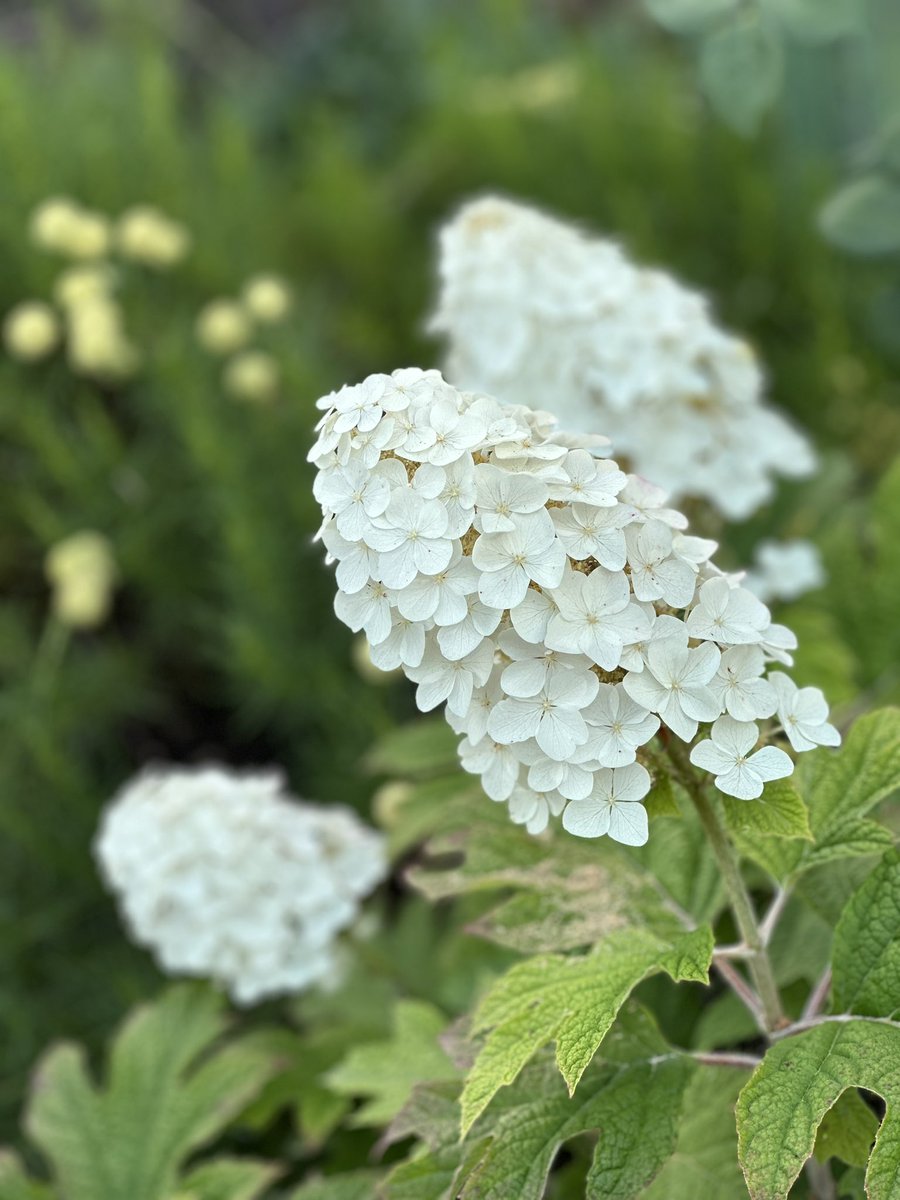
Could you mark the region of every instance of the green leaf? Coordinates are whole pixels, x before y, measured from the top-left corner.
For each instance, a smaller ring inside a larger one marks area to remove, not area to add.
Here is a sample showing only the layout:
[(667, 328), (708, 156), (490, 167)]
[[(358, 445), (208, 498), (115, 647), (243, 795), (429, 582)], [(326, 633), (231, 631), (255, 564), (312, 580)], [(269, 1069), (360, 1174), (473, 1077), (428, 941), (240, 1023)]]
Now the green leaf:
[(847, 1089), (826, 1113), (819, 1128), (814, 1149), (815, 1158), (823, 1163), (833, 1157), (854, 1166), (865, 1167), (878, 1130), (878, 1120), (874, 1112), (864, 1101), (858, 1091)]
[(287, 1195), (286, 1200), (371, 1200), (378, 1192), (378, 1185), (383, 1176), (383, 1172), (378, 1170), (359, 1170), (314, 1180), (304, 1184)]
[(716, 18), (736, 7), (740, 0), (644, 0), (647, 11), (664, 27), (674, 32), (693, 32), (702, 28)]
[(234, 1042), (206, 1057), (193, 1071), (191, 1065), (226, 1030), (222, 999), (204, 986), (184, 985), (169, 989), (157, 1003), (137, 1010), (117, 1036), (110, 1054), (109, 1080), (105, 1089), (97, 1089), (89, 1078), (82, 1049), (65, 1043), (49, 1050), (38, 1066), (25, 1123), (28, 1133), (51, 1162), (66, 1200), (161, 1200), (174, 1190), (178, 1167), (188, 1154), (219, 1133), (257, 1093), (276, 1067), (271, 1057), (249, 1043)]
[(765, 784), (762, 796), (756, 800), (738, 800), (724, 796), (724, 813), (729, 829), (741, 839), (750, 840), (760, 837), (776, 837), (782, 839), (799, 839), (812, 840), (807, 809), (793, 782), (789, 778)]
[(706, 36), (701, 44), (700, 63), (700, 77), (707, 95), (716, 112), (737, 132), (747, 135), (754, 133), (764, 113), (778, 94), (782, 77), (782, 54), (779, 41), (758, 17), (751, 15), (735, 17), (730, 24)]
[(893, 1017), (900, 1009), (900, 853), (890, 851), (849, 901), (836, 927), (833, 956), (833, 997), (836, 1010), (874, 1016)]
[(495, 983), (475, 1012), (473, 1033), (489, 1031), (467, 1080), (462, 1094), (462, 1129), (466, 1132), (502, 1086), (512, 1083), (528, 1060), (549, 1041), (556, 1041), (556, 1062), (572, 1092), (633, 988), (646, 977), (665, 970), (675, 980), (689, 979), (707, 982), (713, 944), (711, 931), (707, 927), (666, 940), (639, 928), (611, 934), (592, 953), (582, 956), (541, 955), (516, 965)]
[(51, 1189), (45, 1185), (29, 1178), (17, 1156), (10, 1151), (0, 1149), (0, 1200), (55, 1200)]
[(888, 1106), (868, 1168), (866, 1183), (870, 1200), (896, 1200), (900, 1193), (900, 1120), (897, 1115), (900, 1104), (900, 1026), (860, 1018), (827, 1021), (805, 1032), (780, 1041), (771, 1048), (741, 1094), (738, 1104), (739, 1155), (752, 1200), (784, 1200), (807, 1158), (813, 1153), (817, 1130), (827, 1112), (847, 1088), (861, 1087), (880, 1095)]
[[(459, 1195), (456, 1183), (465, 1170), (464, 1149), (455, 1140), (431, 1150), (426, 1150), (394, 1168), (379, 1193), (379, 1197), (385, 1200), (448, 1200)], [(480, 1142), (478, 1147), (469, 1151), (477, 1156), (481, 1150)]]
[(692, 1069), (691, 1061), (677, 1054), (654, 1063), (642, 1061), (612, 1065), (595, 1064), (585, 1073), (575, 1099), (570, 1097), (551, 1059), (526, 1070), (504, 1101), (498, 1118), (484, 1121), (491, 1140), (459, 1194), (462, 1200), (541, 1200), (550, 1168), (560, 1147), (572, 1137), (598, 1129), (599, 1134), (587, 1181), (586, 1195), (612, 1200), (625, 1200), (641, 1194), (674, 1149), (683, 1095)]
[(802, 870), (837, 858), (883, 852), (892, 842), (891, 832), (864, 817), (868, 812), (900, 786), (900, 708), (885, 708), (859, 718), (852, 727), (842, 748), (836, 752), (819, 750), (802, 756), (796, 775), (798, 787), (808, 806), (815, 845), (802, 848)]
[(371, 1097), (353, 1116), (349, 1123), (358, 1126), (381, 1125), (390, 1121), (403, 1107), (417, 1082), (458, 1079), (459, 1073), (438, 1045), (438, 1038), (447, 1025), (446, 1018), (432, 1005), (419, 1001), (406, 1000), (398, 1002), (394, 1012), (394, 1033), (389, 1039), (354, 1047), (343, 1061), (324, 1076), (326, 1084), (339, 1095)]
[(644, 801), (644, 805), (651, 820), (662, 817), (672, 817), (677, 819), (682, 817), (682, 811), (677, 801), (675, 784), (670, 776), (661, 773), (654, 781), (651, 789)]
[(747, 1193), (737, 1160), (737, 1140), (734, 1109), (738, 1094), (747, 1079), (747, 1071), (716, 1066), (696, 1068), (684, 1097), (683, 1112), (674, 1153), (650, 1186), (642, 1195), (642, 1200), (735, 1200), (746, 1200)]
[[(648, 926), (660, 933), (678, 932), (677, 922), (670, 897), (665, 893), (669, 879), (657, 880), (652, 873), (656, 860), (652, 855), (632, 857), (612, 845), (592, 845), (562, 833), (548, 841), (538, 841), (510, 822), (500, 806), (484, 807), (484, 797), (461, 829), (431, 840), (426, 847), (426, 862), (408, 873), (411, 883), (431, 901), (465, 893), (518, 889), (518, 893), (481, 915), (470, 927), (471, 931), (523, 953), (576, 948), (592, 945), (610, 933), (634, 925)], [(696, 886), (698, 878), (719, 894), (718, 877), (708, 878), (709, 848), (681, 846), (692, 833), (675, 835), (685, 855), (676, 866), (665, 849), (653, 851), (678, 876), (672, 885)], [(666, 827), (687, 824), (663, 819), (653, 829), (666, 842)], [(692, 884), (686, 877), (693, 866)]]
[(421, 719), (393, 730), (381, 739), (366, 760), (367, 767), (372, 773), (416, 777), (428, 777), (458, 767), (457, 737), (442, 717)]
[(846, 185), (828, 200), (819, 214), (819, 226), (824, 236), (831, 242), (842, 249), (861, 255), (879, 255), (892, 253), (900, 249), (900, 187), (883, 176), (873, 173)]
[(764, 7), (796, 38), (813, 43), (826, 42), (859, 30), (862, 16), (862, 6), (858, 0), (764, 0)]
[(194, 1200), (255, 1200), (281, 1172), (281, 1168), (273, 1164), (250, 1159), (230, 1158), (220, 1158), (199, 1166), (186, 1175), (180, 1184), (180, 1191)]

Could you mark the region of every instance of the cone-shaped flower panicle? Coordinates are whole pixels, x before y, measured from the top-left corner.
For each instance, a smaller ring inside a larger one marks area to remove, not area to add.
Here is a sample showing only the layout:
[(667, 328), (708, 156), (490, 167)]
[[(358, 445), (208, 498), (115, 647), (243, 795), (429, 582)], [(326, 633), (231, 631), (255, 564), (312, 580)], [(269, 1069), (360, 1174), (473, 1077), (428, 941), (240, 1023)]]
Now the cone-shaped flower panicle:
[(765, 782), (791, 773), (792, 759), (769, 741), (784, 734), (795, 751), (837, 743), (823, 695), (816, 689), (798, 689), (780, 669), (767, 675), (771, 663), (789, 667), (796, 640), (740, 582), (711, 563), (716, 543), (688, 535), (686, 518), (666, 505), (666, 493), (594, 453), (604, 438), (557, 433), (550, 415), (452, 388), (438, 372), (411, 369), (371, 377), (322, 399), (317, 441), (308, 456), (318, 469), (314, 490), (325, 514), (320, 536), (337, 570), (336, 615), (369, 640), (372, 664), (387, 671), (401, 667), (417, 685), (417, 704), (424, 712), (445, 704), (447, 720), (460, 736), (463, 768), (480, 776), (488, 797), (509, 804), (511, 818), (536, 834), (561, 812), (566, 830), (641, 845), (649, 832), (642, 802), (651, 785), (646, 748), (656, 734), (696, 743), (692, 758), (724, 792), (749, 799), (759, 795)]

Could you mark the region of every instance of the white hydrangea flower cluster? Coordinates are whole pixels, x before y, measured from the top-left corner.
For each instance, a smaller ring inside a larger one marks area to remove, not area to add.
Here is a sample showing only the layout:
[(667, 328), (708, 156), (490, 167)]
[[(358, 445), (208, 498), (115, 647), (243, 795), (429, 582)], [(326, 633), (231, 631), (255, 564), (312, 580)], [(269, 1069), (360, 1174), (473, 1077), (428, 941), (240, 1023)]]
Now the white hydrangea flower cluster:
[(365, 631), (376, 667), (403, 670), (417, 685), (417, 706), (426, 712), (445, 702), (447, 719), (461, 738), (460, 759), (494, 801), (508, 801), (512, 819), (538, 834), (556, 814), (574, 834), (642, 845), (648, 833), (643, 799), (652, 784), (642, 749), (663, 726), (682, 742), (693, 743), (701, 724), (712, 723), (710, 738), (694, 746), (693, 761), (714, 773), (720, 790), (745, 799), (759, 796), (764, 781), (789, 775), (794, 765), (784, 750), (769, 745), (751, 755), (761, 736), (757, 722), (777, 715), (794, 750), (838, 743), (820, 691), (797, 688), (783, 672), (766, 673), (770, 662), (788, 666), (797, 641), (789, 630), (773, 623), (765, 605), (709, 561), (716, 543), (688, 535), (686, 518), (666, 505), (663, 491), (590, 452), (603, 439), (555, 433), (551, 415), (452, 388), (437, 371), (405, 369), (343, 388), (318, 402), (325, 411), (310, 458), (319, 471), (313, 488), (326, 517), (319, 533), (337, 569), (336, 615), (355, 631)]
[(729, 519), (746, 518), (773, 494), (773, 473), (798, 478), (813, 471), (814, 461), (808, 441), (763, 401), (763, 375), (750, 347), (714, 324), (706, 299), (663, 272), (637, 267), (614, 242), (589, 237), (574, 227), (521, 204), (490, 196), (467, 204), (440, 232), (440, 297), (429, 327), (448, 341), (447, 377), (456, 384), (536, 407), (550, 404), (564, 429), (601, 430), (611, 440), (615, 453), (635, 470), (665, 488), (672, 498), (697, 497), (707, 501)]
[(826, 581), (826, 575), (820, 552), (814, 543), (800, 538), (783, 542), (767, 539), (759, 543), (755, 551), (753, 568), (746, 573), (743, 584), (763, 601), (775, 600), (792, 601), (809, 592), (823, 586)]
[(211, 978), (224, 985), (239, 1005), (331, 981), (339, 969), (337, 935), (356, 919), (359, 901), (387, 875), (383, 839), (347, 809), (298, 803), (286, 794), (278, 773), (237, 774), (215, 766), (200, 769), (166, 768), (149, 769), (125, 786), (106, 810), (94, 846), (102, 874), (115, 894), (134, 940), (152, 950), (164, 971)]

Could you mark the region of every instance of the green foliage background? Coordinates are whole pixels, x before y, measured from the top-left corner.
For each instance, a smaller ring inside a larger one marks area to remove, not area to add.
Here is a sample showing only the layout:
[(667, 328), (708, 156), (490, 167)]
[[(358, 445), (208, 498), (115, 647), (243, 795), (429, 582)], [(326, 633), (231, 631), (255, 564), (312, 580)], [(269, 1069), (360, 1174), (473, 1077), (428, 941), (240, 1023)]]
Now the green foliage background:
[[(297, 794), (366, 808), (373, 777), (360, 768), (366, 750), (413, 710), (405, 684), (374, 687), (355, 670), (349, 633), (331, 616), (332, 582), (311, 539), (318, 522), (305, 458), (318, 395), (373, 371), (439, 360), (422, 328), (434, 287), (434, 229), (461, 199), (481, 190), (505, 190), (620, 237), (640, 259), (665, 265), (711, 294), (724, 320), (752, 338), (769, 369), (772, 399), (813, 433), (823, 467), (815, 481), (789, 487), (750, 523), (723, 533), (723, 557), (738, 565), (761, 535), (810, 536), (820, 543), (832, 576), (828, 587), (784, 614), (805, 644), (797, 672), (850, 710), (900, 695), (900, 631), (894, 615), (900, 578), (900, 385), (900, 295), (895, 255), (850, 256), (844, 206), (819, 228), (816, 214), (848, 179), (897, 172), (891, 122), (897, 75), (887, 49), (899, 23), (891, 0), (860, 1), (861, 31), (837, 42), (785, 41), (781, 91), (753, 139), (731, 130), (708, 104), (687, 46), (636, 3), (567, 6), (499, 0), (370, 0), (310, 5), (272, 25), (246, 6), (84, 0), (76, 9), (50, 1), (0, 17), (0, 313), (27, 296), (48, 294), (56, 265), (26, 241), (27, 214), (45, 196), (63, 193), (110, 212), (150, 201), (190, 226), (195, 250), (175, 273), (134, 280), (127, 320), (149, 363), (136, 382), (113, 392), (75, 381), (60, 363), (31, 368), (0, 358), (0, 954), (0, 1132), (13, 1138), (26, 1073), (50, 1038), (66, 1034), (96, 1046), (120, 1015), (159, 984), (148, 958), (127, 945), (88, 851), (101, 806), (148, 759), (282, 765)], [(191, 327), (200, 305), (265, 268), (289, 278), (297, 300), (290, 322), (270, 336), (287, 380), (280, 405), (243, 408), (220, 393), (217, 366), (195, 344)], [(56, 671), (43, 633), (49, 605), (42, 556), (57, 539), (85, 526), (103, 531), (113, 542), (121, 578), (113, 620), (96, 634), (76, 636)], [(445, 952), (453, 979), (440, 997), (401, 983), (400, 992), (462, 1012), (482, 968), (449, 940)], [(410, 962), (429, 939), (411, 917), (403, 935)]]

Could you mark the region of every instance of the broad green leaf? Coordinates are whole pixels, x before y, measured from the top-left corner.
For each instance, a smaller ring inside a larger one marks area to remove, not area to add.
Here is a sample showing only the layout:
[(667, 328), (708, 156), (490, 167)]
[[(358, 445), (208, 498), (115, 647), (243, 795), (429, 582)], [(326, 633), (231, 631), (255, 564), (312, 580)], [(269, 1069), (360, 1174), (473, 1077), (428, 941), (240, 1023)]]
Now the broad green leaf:
[(627, 997), (640, 981), (663, 970), (676, 980), (688, 979), (707, 982), (713, 943), (709, 927), (665, 940), (640, 927), (611, 934), (591, 952), (582, 956), (541, 955), (516, 965), (496, 982), (476, 1010), (472, 1033), (488, 1033), (465, 1084), (462, 1099), (462, 1131), (468, 1130), (500, 1088), (511, 1083), (532, 1056), (551, 1041), (556, 1043), (556, 1062), (571, 1091), (573, 1092)]
[(408, 1000), (398, 1002), (394, 1012), (394, 1034), (387, 1040), (354, 1047), (343, 1061), (323, 1077), (329, 1088), (341, 1095), (370, 1097), (367, 1103), (352, 1115), (350, 1123), (358, 1126), (381, 1125), (390, 1121), (403, 1107), (417, 1082), (458, 1079), (459, 1073), (438, 1045), (438, 1038), (448, 1023), (442, 1013), (426, 1002)]
[(867, 1170), (866, 1184), (870, 1200), (897, 1200), (900, 1195), (900, 1121), (897, 1114), (900, 1103), (900, 1026), (858, 1017), (851, 1020), (831, 1020), (774, 1044), (742, 1092), (737, 1106), (739, 1155), (752, 1200), (784, 1200), (815, 1145), (816, 1133), (825, 1115), (847, 1088), (862, 1087), (879, 1095), (886, 1101), (886, 1112)]
[(660, 24), (674, 32), (693, 32), (702, 28), (713, 20), (736, 7), (740, 0), (644, 0), (647, 10)]
[(17, 1156), (10, 1151), (0, 1149), (0, 1200), (54, 1200), (53, 1193), (49, 1187), (29, 1178)]
[(821, 211), (819, 218), (820, 229), (826, 238), (840, 248), (861, 255), (882, 255), (900, 250), (900, 186), (880, 175), (871, 174), (846, 185), (830, 198)]
[(834, 928), (803, 899), (791, 897), (776, 926), (769, 945), (769, 953), (777, 983), (783, 988), (801, 979), (811, 986), (819, 980), (830, 959)]
[(730, 830), (746, 841), (759, 837), (812, 840), (807, 810), (796, 787), (790, 779), (783, 779), (766, 784), (761, 798), (754, 800), (738, 800), (724, 796), (724, 809), (726, 821)]
[(287, 1194), (285, 1200), (372, 1200), (378, 1193), (378, 1185), (384, 1173), (378, 1170), (359, 1170), (327, 1177), (311, 1181), (302, 1185), (297, 1189)]
[(192, 1200), (255, 1200), (281, 1172), (281, 1168), (271, 1163), (248, 1159), (233, 1158), (229, 1159), (220, 1158), (213, 1161), (202, 1164), (187, 1174), (180, 1183), (180, 1191)]
[(570, 1097), (551, 1059), (527, 1068), (508, 1095), (504, 1095), (500, 1115), (492, 1121), (488, 1112), (482, 1125), (491, 1138), (482, 1156), (459, 1193), (461, 1200), (541, 1200), (550, 1168), (560, 1147), (573, 1136), (599, 1130), (594, 1156), (587, 1178), (586, 1195), (607, 1200), (625, 1200), (641, 1194), (674, 1149), (683, 1095), (694, 1064), (681, 1055), (671, 1054), (658, 1062), (640, 1061), (613, 1065), (593, 1064), (584, 1075), (575, 1097)]
[(652, 788), (644, 800), (644, 805), (650, 819), (663, 817), (682, 818), (682, 811), (676, 798), (676, 788), (671, 776), (661, 773), (654, 779)]
[(823, 1162), (834, 1157), (853, 1166), (865, 1167), (878, 1130), (878, 1120), (874, 1112), (865, 1102), (857, 1091), (848, 1089), (838, 1099), (832, 1108), (827, 1111), (818, 1130), (814, 1151), (816, 1159)]
[(880, 802), (900, 786), (900, 708), (885, 708), (859, 718), (851, 728), (842, 747), (838, 751), (818, 750), (802, 756), (796, 775), (798, 787), (809, 809), (814, 846), (802, 848), (802, 870), (841, 857), (881, 852), (893, 842), (889, 831), (864, 817)]
[(782, 53), (779, 41), (762, 21), (754, 14), (736, 16), (728, 25), (709, 34), (703, 39), (700, 55), (700, 76), (707, 95), (717, 113), (737, 132), (747, 135), (755, 132), (764, 113), (778, 94), (782, 77)]
[[(449, 1200), (459, 1196), (457, 1182), (464, 1170), (464, 1149), (456, 1140), (421, 1152), (393, 1169), (378, 1194), (380, 1200)], [(480, 1153), (480, 1144), (476, 1153)]]
[(747, 1079), (747, 1071), (717, 1066), (696, 1068), (684, 1097), (683, 1112), (674, 1153), (648, 1189), (641, 1194), (643, 1200), (745, 1200), (747, 1193), (737, 1160), (737, 1140), (734, 1109), (738, 1094)]
[[(614, 846), (590, 844), (562, 833), (545, 842), (534, 838), (508, 820), (506, 812), (493, 805), (483, 812), (483, 803), (463, 828), (431, 840), (425, 848), (430, 859), (410, 872), (411, 883), (431, 900), (472, 892), (518, 889), (516, 894), (482, 915), (471, 927), (472, 932), (524, 953), (589, 946), (611, 933), (635, 925), (649, 926), (656, 932), (667, 933), (679, 930), (671, 901), (667, 878), (661, 884), (651, 873), (655, 859), (628, 855)], [(707, 879), (708, 850), (680, 845), (691, 838), (691, 833), (674, 835), (685, 854), (680, 864), (673, 865), (671, 852), (655, 851), (677, 876), (673, 885), (689, 884), (686, 875), (690, 865), (695, 866), (694, 881)], [(665, 842), (667, 828), (688, 823), (663, 819), (653, 829)], [(718, 877), (710, 884), (718, 895)]]
[(66, 1044), (51, 1049), (38, 1065), (26, 1121), (27, 1131), (52, 1164), (66, 1200), (161, 1200), (174, 1190), (178, 1168), (187, 1155), (220, 1132), (258, 1092), (276, 1067), (271, 1057), (249, 1043), (234, 1042), (208, 1056), (192, 1071), (190, 1066), (226, 1028), (223, 1000), (206, 987), (184, 985), (169, 989), (157, 1003), (138, 1010), (121, 1031), (111, 1048), (108, 1086), (100, 1090), (91, 1082), (81, 1048)]
[(839, 1012), (852, 1012), (865, 1015), (892, 1017), (900, 1010), (900, 854), (891, 850), (848, 902), (835, 930), (833, 960), (833, 989), (834, 1007)]
[(791, 34), (799, 39), (815, 43), (828, 41), (859, 30), (863, 14), (863, 7), (859, 0), (764, 0), (764, 6)]

